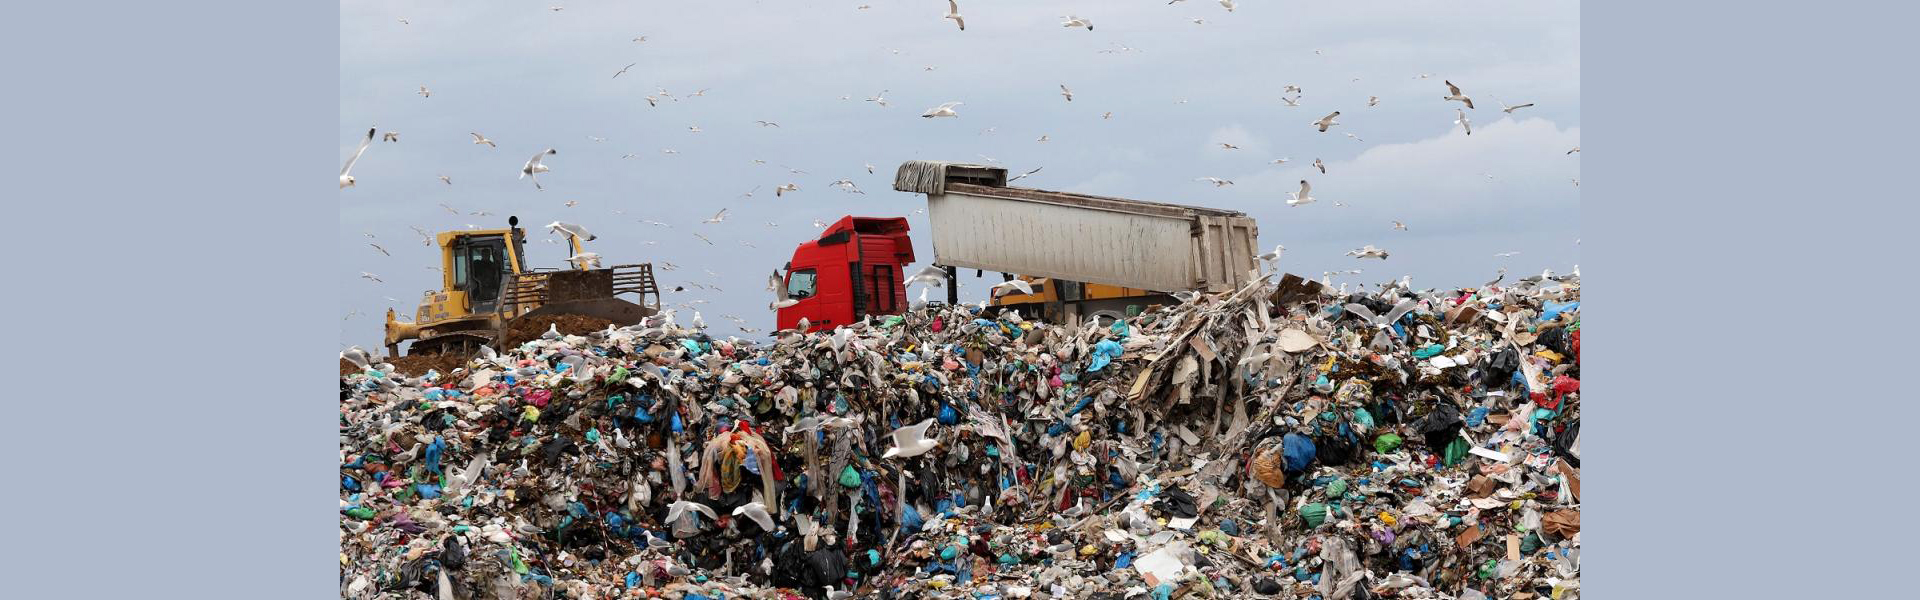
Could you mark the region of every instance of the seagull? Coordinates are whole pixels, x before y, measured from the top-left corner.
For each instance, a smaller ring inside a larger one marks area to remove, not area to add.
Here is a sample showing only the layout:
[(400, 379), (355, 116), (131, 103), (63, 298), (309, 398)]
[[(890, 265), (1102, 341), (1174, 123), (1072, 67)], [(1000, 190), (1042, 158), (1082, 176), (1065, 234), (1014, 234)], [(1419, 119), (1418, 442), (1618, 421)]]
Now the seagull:
[(1290, 192), (1288, 200), (1285, 202), (1290, 206), (1295, 206), (1302, 205), (1314, 202), (1316, 199), (1310, 195), (1310, 185), (1307, 180), (1300, 180), (1301, 189), (1297, 192)]
[(696, 233), (691, 234), (695, 237), (706, 243), (711, 246), (714, 243), (711, 240), (700, 234), (696, 232)]
[(667, 223), (657, 221), (649, 220), (643, 220), (643, 223), (656, 226), (665, 227), (671, 227), (671, 225)]
[(773, 127), (777, 128), (780, 127), (778, 123), (762, 120), (756, 120), (755, 122), (763, 127)]
[(767, 508), (762, 501), (757, 500), (738, 507), (731, 514), (735, 516), (746, 516), (751, 519), (764, 530), (771, 532), (776, 528), (775, 522), (771, 517)]
[(1283, 94), (1288, 93), (1292, 93), (1299, 94), (1303, 93), (1301, 88), (1299, 86), (1292, 84), (1288, 84), (1283, 87)]
[(658, 99), (653, 96), (646, 96), (643, 100), (647, 101), (650, 107), (657, 107), (657, 103)]
[(703, 88), (693, 93), (688, 95), (688, 97), (702, 97), (712, 88)]
[(885, 451), (882, 458), (909, 458), (923, 454), (938, 445), (938, 440), (926, 438), (926, 432), (936, 420), (929, 418), (919, 423), (894, 430), (891, 435), (894, 441), (895, 446)]
[(866, 99), (869, 102), (874, 102), (883, 107), (887, 107), (889, 105), (883, 95), (889, 91), (884, 89), (882, 92)]
[(1571, 154), (1580, 152), (1580, 146), (1576, 146), (1565, 153), (1570, 156)]
[(1107, 120), (1111, 119), (1112, 114), (1111, 110), (1107, 112), (1103, 113), (1102, 118), (1103, 120)]
[(943, 18), (955, 21), (960, 31), (964, 31), (965, 27), (964, 22), (964, 18), (959, 12), (956, 0), (949, 0), (949, 9)]
[(1534, 103), (1528, 103), (1511, 106), (1507, 105), (1496, 97), (1494, 98), (1496, 102), (1502, 106), (1502, 113), (1512, 114), (1515, 111), (1520, 109), (1534, 106)]
[(1090, 31), (1094, 28), (1089, 20), (1071, 16), (1062, 16), (1068, 21), (1063, 22), (1061, 26), (1068, 28), (1083, 27)]
[(799, 303), (799, 299), (786, 298), (786, 299), (777, 300), (769, 304), (769, 309), (774, 311), (793, 306)]
[(1230, 150), (1236, 150), (1240, 149), (1239, 147), (1229, 143), (1221, 143), (1219, 144), (1223, 149)]
[(1358, 249), (1349, 252), (1345, 255), (1363, 259), (1368, 258), (1376, 258), (1384, 260), (1388, 258), (1388, 252), (1384, 250), (1377, 248), (1369, 244)]
[(1367, 105), (1370, 107), (1376, 106), (1379, 102), (1379, 96), (1369, 96), (1368, 103)]
[(1282, 157), (1284, 158), (1279, 158), (1269, 162), (1272, 164), (1284, 164), (1290, 161), (1290, 158)]
[(1397, 231), (1406, 231), (1407, 229), (1405, 225), (1401, 221), (1393, 220), (1392, 223), (1393, 229)]
[(920, 116), (925, 118), (944, 117), (958, 117), (957, 113), (952, 108), (964, 104), (960, 102), (948, 102), (928, 110)]
[(780, 197), (787, 192), (794, 192), (799, 191), (800, 188), (794, 183), (790, 182), (776, 187), (776, 197)]
[(1580, 183), (1579, 184), (1579, 180), (1576, 176), (1575, 178), (1571, 178), (1571, 182), (1575, 187), (1579, 187)]
[(461, 214), (461, 213), (452, 207), (444, 203), (438, 203), (443, 209), (449, 213), (457, 216)]
[(421, 84), (417, 93), (424, 97), (430, 97), (431, 93), (427, 86)]
[(744, 193), (739, 197), (743, 198), (749, 198), (753, 197), (753, 194), (762, 186), (757, 186), (748, 192)]
[(699, 133), (703, 131), (701, 128), (697, 126), (689, 126), (688, 129), (691, 133)]
[(920, 283), (935, 287), (943, 287), (945, 282), (946, 274), (945, 270), (941, 267), (937, 265), (930, 265), (925, 267), (911, 276), (905, 281), (904, 285), (912, 285), (916, 283)]
[(705, 220), (702, 222), (708, 224), (715, 224), (723, 222), (729, 209), (723, 208), (712, 217)]
[(1205, 181), (1213, 183), (1217, 187), (1223, 187), (1227, 185), (1233, 185), (1233, 181), (1221, 179), (1216, 177), (1203, 177), (1199, 178), (1196, 178), (1196, 181)]
[(1045, 167), (1039, 167), (1016, 176), (1008, 180), (1009, 183), (1025, 178), (1038, 172)]
[(1035, 140), (1038, 142), (1043, 143), (1049, 141), (1049, 135), (1044, 134)]
[(474, 144), (485, 144), (497, 148), (497, 146), (493, 141), (486, 138), (477, 132), (474, 132), (469, 134), (474, 137)]
[(370, 128), (366, 137), (359, 146), (355, 153), (347, 161), (339, 177), (339, 187), (343, 189), (354, 186), (356, 182), (355, 178), (349, 174), (351, 169), (363, 153), (371, 144), (377, 128)]
[(582, 252), (566, 259), (566, 261), (582, 268), (599, 268), (601, 257), (596, 253), (590, 252)]
[(1461, 125), (1466, 132), (1467, 135), (1471, 135), (1471, 129), (1469, 120), (1462, 109), (1456, 109), (1458, 117), (1454, 123)]
[(823, 228), (829, 224), (819, 219), (813, 219), (812, 226), (816, 228)]
[(447, 185), (451, 185), (450, 177), (443, 175), (439, 175), (437, 178)]
[(995, 285), (990, 288), (990, 296), (997, 297), (1011, 293), (1011, 290), (1019, 290), (1021, 294), (1033, 294), (1032, 286), (1025, 281), (1015, 278)]
[(1509, 258), (1521, 254), (1517, 251), (1509, 252), (1497, 253), (1493, 256), (1499, 258)]
[(579, 202), (576, 200), (570, 200), (566, 202), (565, 201), (564, 206), (570, 208), (576, 206)]
[(698, 512), (705, 515), (709, 518), (717, 520), (717, 514), (709, 507), (703, 504), (685, 500), (679, 500), (670, 504), (666, 522), (670, 523), (675, 522), (686, 516), (691, 512)]
[(537, 173), (550, 172), (549, 168), (541, 163), (542, 158), (547, 155), (557, 154), (556, 150), (550, 148), (533, 156), (523, 167), (521, 171), (521, 178), (526, 178), (533, 175), (533, 182), (536, 186), (536, 190), (544, 190), (537, 180)]
[(1334, 118), (1342, 113), (1335, 111), (1321, 119), (1309, 123), (1317, 128), (1321, 132), (1326, 132), (1331, 126), (1340, 124)]
[(398, 131), (389, 131), (382, 134), (383, 141), (388, 142), (398, 142)]
[(1204, 25), (1205, 21), (1203, 18), (1190, 18), (1191, 22), (1197, 25)]
[(1300, 97), (1298, 96), (1291, 98), (1283, 97), (1281, 98), (1287, 107), (1297, 107), (1299, 106), (1298, 102)]
[(564, 6), (550, 6), (549, 10), (557, 12), (564, 10)]
[(1462, 94), (1459, 88), (1447, 80), (1442, 80), (1450, 91), (1450, 95), (1443, 97), (1443, 100), (1450, 101), (1459, 101), (1463, 103), (1470, 109), (1474, 108), (1471, 98)]
[(615, 73), (611, 78), (616, 78), (620, 75), (626, 72), (633, 66), (638, 63), (631, 63), (624, 67)]
[(376, 243), (369, 243), (369, 245), (380, 252), (384, 255), (391, 256), (389, 252), (382, 247)]
[(558, 221), (554, 221), (546, 226), (549, 231), (561, 233), (577, 238), (583, 241), (592, 241), (598, 238), (585, 228), (580, 225)]
[(1326, 169), (1324, 164), (1320, 158), (1316, 158), (1312, 165), (1319, 170), (1323, 175), (1326, 174)]
[(664, 148), (660, 151), (664, 154), (676, 154), (680, 153), (677, 150), (669, 148)]
[(648, 36), (640, 36), (632, 39), (632, 41), (636, 43), (643, 43), (648, 40)]
[(1348, 137), (1357, 141), (1364, 142), (1364, 140), (1355, 134), (1347, 131), (1344, 135)]
[(1070, 89), (1064, 84), (1060, 84), (1061, 93), (1066, 100), (1066, 101), (1072, 102), (1073, 95)]
[(840, 179), (828, 185), (838, 187), (849, 193), (865, 194), (863, 190), (858, 189), (857, 185), (849, 179)]
[(1219, 3), (1229, 12), (1233, 12), (1236, 6), (1233, 0), (1219, 0)]
[(870, 163), (864, 163), (863, 165), (869, 174), (873, 174), (876, 167)]
[(370, 280), (376, 282), (381, 283), (385, 283), (377, 275), (367, 272), (363, 271), (360, 275), (361, 278)]
[(397, 19), (401, 24), (406, 25), (410, 25), (410, 21), (403, 17), (398, 19)]

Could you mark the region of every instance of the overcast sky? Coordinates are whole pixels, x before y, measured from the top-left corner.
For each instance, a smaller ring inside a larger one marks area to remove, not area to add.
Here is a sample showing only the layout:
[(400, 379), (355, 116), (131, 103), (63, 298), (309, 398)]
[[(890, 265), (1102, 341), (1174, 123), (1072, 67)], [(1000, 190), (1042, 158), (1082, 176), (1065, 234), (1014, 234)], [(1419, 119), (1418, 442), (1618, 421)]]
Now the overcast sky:
[[(1019, 185), (1244, 211), (1258, 220), (1262, 247), (1287, 246), (1281, 270), (1319, 278), (1324, 271), (1364, 269), (1334, 282), (1379, 283), (1411, 274), (1417, 287), (1477, 285), (1505, 266), (1517, 275), (1570, 270), (1579, 260), (1579, 154), (1565, 154), (1579, 143), (1579, 5), (1567, 0), (1289, 2), (1242, 0), (1231, 14), (1213, 0), (961, 0), (968, 30), (957, 31), (940, 0), (739, 1), (729, 0), (343, 0), (339, 153), (344, 163), (368, 126), (399, 133), (399, 143), (376, 142), (353, 170), (358, 185), (340, 193), (341, 343), (377, 347), (388, 306), (409, 318), (423, 291), (439, 288), (438, 253), (410, 229), (498, 228), (511, 213), (528, 226), (532, 266), (559, 267), (567, 254), (538, 226), (557, 219), (582, 224), (600, 238), (587, 246), (611, 264), (652, 261), (664, 288), (689, 280), (725, 290), (665, 295), (667, 304), (695, 301), (715, 335), (739, 334), (724, 314), (770, 329), (766, 273), (786, 262), (794, 245), (816, 235), (814, 219), (910, 215), (920, 266), (933, 258), (923, 196), (891, 191), (892, 173), (903, 160), (997, 161), (1016, 172), (1045, 167)], [(1442, 79), (1450, 79), (1475, 100), (1470, 137), (1458, 125)], [(550, 146), (543, 192), (517, 177), (522, 163)], [(978, 300), (992, 280), (963, 273), (962, 301)], [(1290, 208), (1283, 202), (1304, 177), (1318, 203)], [(945, 102), (963, 102), (957, 118), (923, 119), (920, 112)], [(1390, 251), (1385, 262), (1343, 256), (1368, 243)], [(1322, 134), (1307, 124), (1335, 109), (1341, 124)], [(1068, 13), (1093, 21), (1093, 31), (1060, 26)], [(1280, 101), (1288, 84), (1304, 89), (1297, 109)], [(866, 194), (849, 194), (827, 184), (851, 178)], [(1504, 115), (1497, 100), (1537, 105)], [(731, 210), (724, 224), (700, 224), (723, 207)], [(468, 132), (481, 132), (499, 147), (474, 145)], [(776, 199), (773, 188), (787, 182), (801, 190)], [(1231, 179), (1236, 185), (1216, 188), (1199, 177)], [(889, 108), (863, 100), (884, 91)]]

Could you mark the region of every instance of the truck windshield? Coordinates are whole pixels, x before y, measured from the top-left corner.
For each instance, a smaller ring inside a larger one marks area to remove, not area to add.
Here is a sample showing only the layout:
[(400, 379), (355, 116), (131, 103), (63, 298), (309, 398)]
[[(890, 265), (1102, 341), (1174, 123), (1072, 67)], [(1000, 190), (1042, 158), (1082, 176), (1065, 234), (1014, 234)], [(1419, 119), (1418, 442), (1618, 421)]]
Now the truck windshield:
[(788, 279), (788, 294), (790, 298), (800, 299), (812, 296), (815, 292), (816, 271), (812, 269), (804, 269), (791, 272)]

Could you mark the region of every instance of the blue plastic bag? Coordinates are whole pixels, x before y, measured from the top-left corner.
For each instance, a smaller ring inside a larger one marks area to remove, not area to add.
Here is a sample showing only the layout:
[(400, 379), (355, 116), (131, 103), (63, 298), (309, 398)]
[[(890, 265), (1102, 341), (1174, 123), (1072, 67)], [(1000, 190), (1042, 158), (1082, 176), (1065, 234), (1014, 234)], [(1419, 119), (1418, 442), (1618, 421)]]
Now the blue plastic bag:
[(1120, 344), (1112, 340), (1102, 340), (1093, 347), (1092, 351), (1093, 357), (1087, 371), (1092, 372), (1098, 372), (1123, 353), (1123, 349)]
[(1312, 462), (1315, 456), (1316, 449), (1311, 439), (1306, 436), (1295, 433), (1287, 433), (1283, 439), (1283, 470), (1290, 473), (1304, 471)]

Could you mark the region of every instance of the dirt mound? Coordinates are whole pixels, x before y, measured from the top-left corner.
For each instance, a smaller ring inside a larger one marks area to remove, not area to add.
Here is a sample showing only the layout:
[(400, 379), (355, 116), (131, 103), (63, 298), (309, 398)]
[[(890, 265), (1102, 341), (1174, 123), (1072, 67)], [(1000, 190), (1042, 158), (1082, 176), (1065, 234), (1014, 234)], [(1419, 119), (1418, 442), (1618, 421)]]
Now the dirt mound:
[[(386, 361), (391, 363), (396, 371), (403, 375), (416, 376), (424, 375), (428, 370), (435, 370), (442, 374), (450, 373), (453, 369), (465, 366), (469, 357), (453, 353), (436, 353), (430, 354), (410, 355), (399, 357)], [(340, 362), (340, 375), (344, 377), (364, 372), (343, 358)]]
[(505, 337), (496, 348), (502, 350), (516, 347), (528, 341), (538, 338), (547, 332), (550, 325), (556, 328), (560, 333), (570, 335), (581, 335), (604, 330), (615, 323), (610, 320), (596, 317), (573, 315), (541, 315), (523, 319), (514, 323), (508, 330)]

